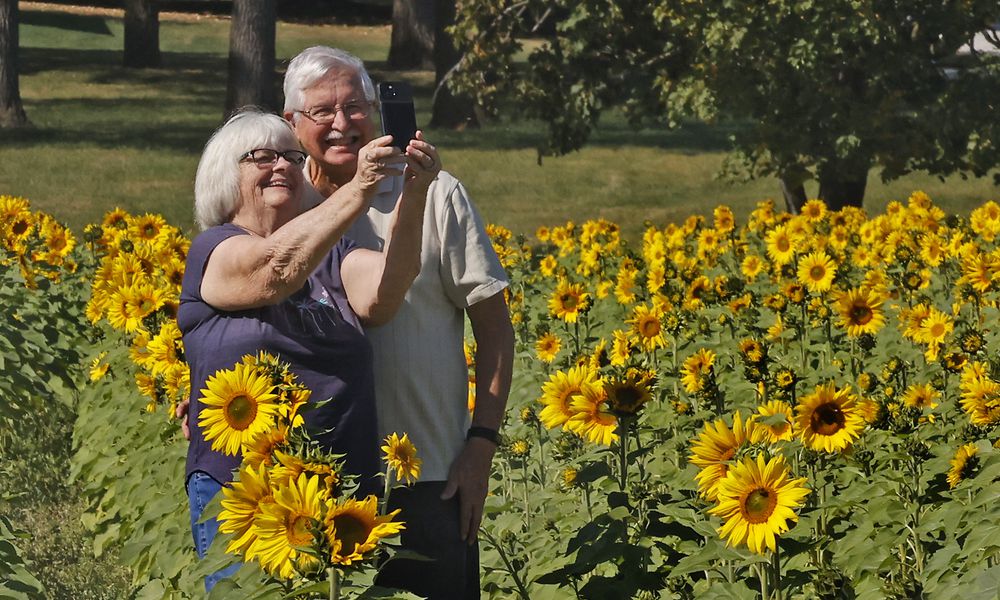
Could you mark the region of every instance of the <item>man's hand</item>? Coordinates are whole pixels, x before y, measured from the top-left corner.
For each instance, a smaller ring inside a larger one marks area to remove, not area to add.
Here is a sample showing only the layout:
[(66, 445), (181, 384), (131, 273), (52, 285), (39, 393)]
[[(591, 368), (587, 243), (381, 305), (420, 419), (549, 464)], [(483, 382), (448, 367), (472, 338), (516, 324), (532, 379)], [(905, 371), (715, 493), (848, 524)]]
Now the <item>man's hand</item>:
[(432, 181), (436, 178), (442, 167), (442, 163), (435, 146), (427, 142), (424, 137), (423, 132), (418, 130), (414, 139), (410, 141), (406, 148), (406, 155), (407, 168), (405, 172), (404, 192), (411, 190), (418, 194), (425, 195)]
[(388, 177), (400, 175), (406, 166), (407, 160), (397, 148), (391, 145), (392, 136), (382, 136), (371, 141), (359, 151), (357, 169), (354, 180), (361, 191), (369, 198), (376, 192), (379, 182)]
[(462, 451), (451, 466), (447, 483), (441, 496), (442, 500), (451, 499), (457, 492), (460, 505), (460, 537), (470, 545), (476, 541), (482, 518), (484, 505), (489, 485), (489, 478), (493, 456), (497, 446), (491, 441), (481, 438), (473, 437), (467, 441)]
[(188, 412), (190, 400), (188, 399), (184, 399), (176, 406), (175, 415), (178, 419), (181, 419), (181, 425), (182, 431), (186, 440), (190, 440), (191, 438), (189, 422), (189, 412)]

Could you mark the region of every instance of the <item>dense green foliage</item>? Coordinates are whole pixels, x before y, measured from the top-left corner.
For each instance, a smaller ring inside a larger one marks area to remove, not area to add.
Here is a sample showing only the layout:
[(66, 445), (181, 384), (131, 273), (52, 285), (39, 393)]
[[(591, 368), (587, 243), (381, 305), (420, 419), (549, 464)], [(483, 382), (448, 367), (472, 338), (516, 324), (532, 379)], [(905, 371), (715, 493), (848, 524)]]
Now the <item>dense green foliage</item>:
[[(1000, 63), (985, 56), (968, 57), (959, 65), (954, 56), (959, 47), (1000, 17), (995, 1), (917, 4), (892, 2), (785, 0), (779, 2), (663, 0), (649, 3), (630, 0), (571, 2), (469, 0), (461, 3), (455, 33), (466, 53), (456, 83), (494, 111), (506, 105), (549, 124), (549, 138), (542, 152), (564, 153), (582, 147), (601, 116), (620, 106), (634, 123), (657, 119), (676, 123), (688, 115), (711, 122), (727, 118), (741, 124), (734, 132), (729, 170), (752, 177), (777, 176), (793, 187), (813, 178), (832, 191), (837, 182), (864, 180), (870, 167), (878, 165), (885, 181), (919, 169), (935, 174), (962, 172), (983, 176), (1000, 164), (1000, 130), (993, 116), (1000, 87)], [(951, 79), (943, 68), (961, 66), (959, 76)], [(524, 39), (542, 36), (542, 41), (526, 48)], [(520, 64), (524, 51), (528, 53), (526, 67)], [(540, 20), (543, 33), (533, 30)]]

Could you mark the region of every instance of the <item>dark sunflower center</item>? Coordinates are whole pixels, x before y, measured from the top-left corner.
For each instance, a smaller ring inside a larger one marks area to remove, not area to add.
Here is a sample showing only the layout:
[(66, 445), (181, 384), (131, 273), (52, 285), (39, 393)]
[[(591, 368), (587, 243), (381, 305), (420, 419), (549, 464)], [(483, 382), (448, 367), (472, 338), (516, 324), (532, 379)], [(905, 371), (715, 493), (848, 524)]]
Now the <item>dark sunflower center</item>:
[(844, 428), (846, 421), (844, 414), (839, 405), (832, 403), (827, 403), (816, 408), (813, 412), (810, 418), (810, 423), (811, 429), (819, 435), (832, 435)]
[(777, 500), (776, 495), (763, 488), (757, 488), (747, 495), (743, 507), (748, 521), (753, 524), (761, 523), (767, 521), (773, 512)]
[(821, 280), (825, 277), (826, 273), (826, 269), (821, 265), (815, 265), (810, 269), (809, 274), (811, 279), (816, 281)]
[(15, 235), (19, 236), (24, 234), (28, 230), (29, 226), (27, 222), (23, 220), (19, 220), (12, 227), (12, 231)]
[(864, 325), (871, 321), (873, 317), (873, 312), (871, 308), (864, 304), (855, 304), (850, 308), (849, 315), (851, 322), (858, 325)]
[(634, 410), (640, 403), (642, 395), (636, 387), (625, 387), (617, 388), (613, 396), (614, 408), (627, 411)]
[(578, 304), (577, 297), (573, 294), (565, 293), (560, 296), (561, 303), (565, 310), (572, 310), (576, 308)]
[(226, 409), (227, 422), (230, 427), (239, 430), (246, 430), (254, 420), (257, 412), (257, 404), (245, 395), (237, 395), (229, 403)]
[(334, 525), (337, 537), (342, 543), (342, 553), (352, 553), (358, 545), (362, 544), (367, 540), (369, 531), (363, 522), (353, 515), (345, 514), (334, 517)]
[(641, 332), (644, 338), (651, 338), (657, 336), (660, 332), (660, 324), (657, 320), (649, 318), (644, 321), (641, 325)]
[(790, 244), (788, 238), (781, 238), (777, 241), (776, 246), (780, 252), (787, 252), (790, 248)]

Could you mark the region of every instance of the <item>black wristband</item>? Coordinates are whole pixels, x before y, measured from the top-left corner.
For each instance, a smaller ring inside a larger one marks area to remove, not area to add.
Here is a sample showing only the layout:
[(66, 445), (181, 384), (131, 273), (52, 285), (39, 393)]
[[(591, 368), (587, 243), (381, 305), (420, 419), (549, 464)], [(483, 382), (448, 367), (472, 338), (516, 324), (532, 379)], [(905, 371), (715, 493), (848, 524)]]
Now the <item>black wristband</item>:
[(497, 430), (486, 427), (477, 426), (473, 426), (468, 429), (466, 439), (468, 440), (474, 437), (482, 438), (490, 441), (499, 446), (499, 435)]

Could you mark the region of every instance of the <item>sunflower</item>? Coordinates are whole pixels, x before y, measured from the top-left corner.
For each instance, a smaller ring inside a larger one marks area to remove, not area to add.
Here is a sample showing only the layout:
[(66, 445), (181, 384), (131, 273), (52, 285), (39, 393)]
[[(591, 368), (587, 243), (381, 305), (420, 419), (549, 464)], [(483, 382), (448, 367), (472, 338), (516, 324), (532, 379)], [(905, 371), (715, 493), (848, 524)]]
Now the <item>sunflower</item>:
[(799, 431), (804, 445), (816, 451), (839, 452), (850, 446), (859, 435), (864, 426), (864, 419), (857, 407), (855, 399), (848, 386), (838, 390), (831, 381), (830, 383), (816, 386), (815, 392), (802, 398), (797, 407), (796, 427)]
[(616, 281), (614, 289), (614, 293), (616, 298), (619, 303), (625, 306), (630, 305), (636, 301), (636, 280), (638, 273), (634, 268), (627, 268), (623, 265), (619, 270), (616, 276)]
[(729, 206), (720, 205), (715, 208), (713, 212), (714, 222), (715, 229), (721, 234), (727, 234), (735, 228), (735, 218), (733, 213)]
[(181, 357), (182, 335), (175, 321), (167, 321), (161, 328), (158, 334), (148, 341), (147, 347), (149, 354), (147, 358), (151, 373), (155, 376), (163, 374), (172, 367), (181, 363)]
[(274, 387), (269, 377), (262, 376), (252, 367), (240, 363), (230, 370), (220, 370), (210, 377), (201, 391), (202, 408), (199, 417), (199, 425), (205, 432), (205, 439), (212, 442), (212, 449), (233, 456), (239, 454), (243, 445), (252, 442), (255, 437), (266, 432), (273, 426), (278, 406), (276, 402), (278, 396), (274, 393)]
[(821, 293), (830, 289), (837, 270), (836, 266), (832, 259), (823, 251), (817, 251), (806, 256), (799, 262), (797, 271), (798, 281), (807, 287), (812, 293)]
[(713, 368), (715, 357), (715, 353), (707, 349), (700, 349), (692, 355), (685, 359), (681, 369), (681, 381), (685, 389), (689, 393), (696, 393), (702, 390), (704, 386), (705, 380)]
[(1000, 423), (1000, 384), (995, 381), (987, 374), (985, 364), (975, 361), (966, 365), (962, 372), (960, 379), (960, 386), (961, 392), (960, 403), (973, 425), (988, 427)]
[(954, 324), (951, 318), (946, 314), (933, 307), (929, 307), (926, 317), (921, 320), (920, 324), (915, 333), (914, 340), (930, 345), (935, 345), (943, 343), (947, 335), (954, 330)]
[(634, 308), (631, 319), (626, 320), (626, 323), (631, 325), (639, 346), (646, 351), (653, 351), (666, 346), (666, 340), (663, 334), (663, 312), (654, 304), (651, 308), (644, 305), (638, 305)]
[(628, 335), (623, 330), (617, 329), (612, 332), (612, 347), (609, 356), (609, 361), (612, 366), (624, 366), (631, 356), (632, 346)]
[(341, 494), (343, 478), (341, 476), (342, 463), (340, 456), (323, 453), (311, 453), (305, 457), (287, 453), (276, 446), (273, 450), (273, 455), (277, 462), (272, 470), (271, 475), (272, 482), (277, 485), (287, 485), (304, 474), (310, 477), (318, 477), (320, 482), (320, 492), (328, 498), (334, 498)]
[(726, 521), (718, 531), (731, 548), (745, 543), (751, 551), (758, 554), (764, 554), (765, 549), (776, 550), (776, 537), (789, 529), (788, 521), (797, 522), (795, 510), (802, 506), (804, 499), (811, 491), (805, 487), (806, 478), (792, 479), (783, 457), (777, 456), (765, 462), (763, 455), (758, 454), (755, 459), (748, 457), (735, 465), (718, 485), (718, 505), (708, 511)]
[(772, 400), (758, 407), (759, 416), (756, 421), (760, 427), (764, 431), (769, 442), (773, 444), (779, 441), (791, 441), (794, 431), (794, 414), (791, 406), (786, 402), (779, 400)]
[(542, 396), (539, 401), (544, 405), (538, 416), (542, 423), (549, 429), (564, 425), (573, 416), (574, 412), (571, 408), (572, 395), (580, 393), (584, 387), (599, 386), (600, 382), (597, 377), (597, 373), (584, 366), (577, 366), (565, 371), (558, 371), (552, 374), (549, 379), (542, 387)]
[(548, 363), (552, 363), (559, 352), (561, 348), (561, 339), (550, 331), (548, 331), (536, 341), (535, 347), (537, 357), (542, 361)]
[(218, 516), (220, 532), (232, 534), (233, 538), (228, 545), (226, 551), (233, 554), (244, 554), (244, 560), (251, 560), (253, 556), (252, 547), (257, 538), (257, 531), (254, 525), (255, 518), (262, 513), (262, 505), (274, 502), (268, 470), (265, 466), (253, 467), (245, 463), (241, 465), (238, 479), (230, 485), (222, 487), (223, 497), (221, 503), (222, 509)]
[(331, 506), (324, 521), (324, 531), (331, 547), (331, 559), (334, 564), (349, 565), (362, 560), (375, 549), (382, 539), (395, 536), (406, 527), (404, 523), (392, 520), (400, 511), (394, 511), (387, 515), (378, 515), (378, 500), (373, 494), (363, 500), (347, 499), (341, 503)]
[(810, 221), (815, 222), (821, 221), (826, 214), (827, 208), (823, 200), (819, 199), (810, 199), (803, 204), (800, 211), (801, 215)]
[(95, 382), (103, 378), (107, 373), (110, 367), (109, 363), (103, 362), (108, 352), (101, 352), (98, 356), (93, 359), (89, 373), (90, 381)]
[(747, 279), (747, 281), (753, 281), (764, 269), (764, 262), (760, 257), (755, 254), (748, 254), (743, 257), (743, 261), (740, 265), (740, 270)]
[(325, 499), (319, 489), (319, 477), (312, 477), (302, 474), (298, 478), (278, 487), (273, 494), (273, 502), (259, 504), (260, 514), (256, 517), (252, 530), (257, 539), (250, 551), (267, 573), (285, 579), (292, 579), (296, 573), (309, 572), (317, 568), (320, 563), (316, 557), (295, 548), (312, 547), (317, 543), (315, 532), (319, 532), (324, 515)]
[(256, 468), (261, 465), (272, 467), (275, 463), (275, 453), (285, 447), (288, 441), (288, 432), (290, 428), (286, 425), (278, 424), (267, 432), (257, 436), (249, 443), (244, 445), (243, 452), (243, 464)]
[(569, 323), (575, 323), (581, 313), (585, 312), (589, 307), (589, 294), (585, 292), (582, 285), (577, 283), (571, 283), (566, 280), (561, 280), (549, 300), (548, 305), (552, 315)]
[(572, 396), (570, 408), (574, 412), (566, 424), (567, 429), (596, 444), (608, 446), (619, 439), (616, 432), (618, 425), (618, 418), (610, 410), (606, 388), (604, 385), (583, 386), (580, 392)]
[(938, 405), (936, 401), (940, 394), (934, 387), (929, 384), (914, 384), (909, 386), (903, 394), (902, 399), (903, 403), (907, 406), (920, 409), (934, 409)]
[(621, 416), (635, 415), (647, 403), (652, 399), (651, 388), (653, 378), (652, 374), (638, 369), (629, 369), (623, 377), (617, 377), (606, 379), (604, 383), (604, 387), (610, 409), (615, 414)]
[(950, 462), (951, 467), (948, 472), (947, 479), (950, 488), (954, 489), (962, 481), (973, 475), (979, 466), (978, 453), (978, 448), (976, 444), (970, 443), (962, 446), (958, 449)]
[(757, 443), (763, 439), (765, 432), (758, 428), (753, 417), (743, 420), (741, 413), (738, 411), (733, 414), (733, 425), (731, 429), (722, 418), (717, 419), (713, 422), (705, 424), (696, 441), (692, 443), (689, 461), (701, 469), (696, 476), (699, 493), (708, 500), (715, 501), (717, 496), (716, 484), (728, 473), (728, 463), (745, 443)]
[(789, 229), (786, 225), (778, 225), (767, 234), (766, 239), (766, 250), (768, 255), (774, 264), (780, 266), (791, 262), (794, 256), (796, 248), (795, 242)]
[(417, 457), (417, 450), (405, 433), (401, 439), (397, 433), (393, 433), (384, 439), (385, 445), (381, 446), (381, 450), (385, 453), (384, 459), (389, 469), (396, 469), (396, 480), (411, 484), (420, 478), (422, 460)]
[(872, 290), (864, 287), (860, 287), (838, 294), (836, 302), (836, 308), (841, 317), (840, 325), (846, 329), (849, 336), (856, 337), (866, 333), (874, 334), (880, 330), (886, 321), (881, 306), (886, 298)]

